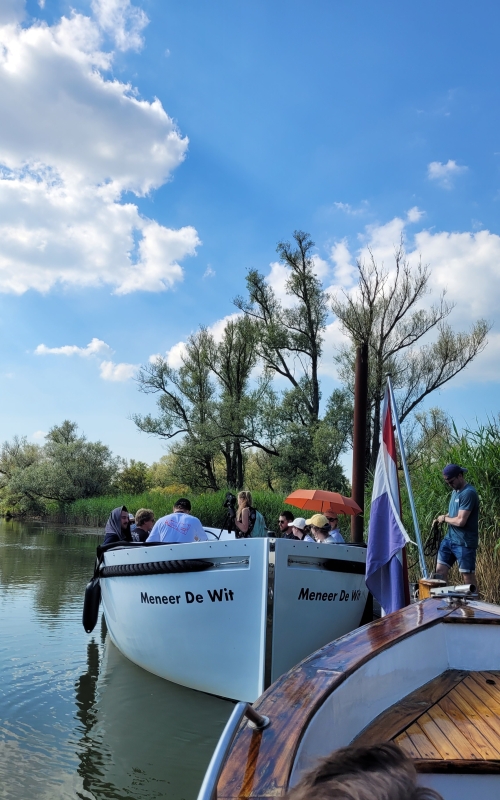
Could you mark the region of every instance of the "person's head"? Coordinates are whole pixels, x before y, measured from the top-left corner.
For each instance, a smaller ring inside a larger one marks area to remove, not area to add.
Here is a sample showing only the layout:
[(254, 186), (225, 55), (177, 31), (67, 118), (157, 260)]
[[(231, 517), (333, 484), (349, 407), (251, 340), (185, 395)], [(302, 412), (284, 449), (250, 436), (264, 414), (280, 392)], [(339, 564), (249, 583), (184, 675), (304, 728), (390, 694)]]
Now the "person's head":
[(305, 523), (310, 526), (313, 538), (320, 542), (324, 541), (328, 536), (331, 530), (330, 525), (325, 515), (321, 514), (316, 514)]
[(150, 509), (146, 509), (142, 508), (137, 511), (135, 518), (136, 526), (139, 527), (148, 532), (152, 530), (155, 521), (155, 517), (154, 512)]
[(280, 531), (282, 533), (288, 533), (288, 527), (293, 524), (294, 516), (289, 510), (285, 510), (280, 513), (278, 522)]
[(238, 503), (238, 507), (240, 510), (244, 508), (250, 508), (252, 505), (252, 496), (250, 491), (240, 491), (237, 497)]
[(328, 510), (325, 511), (325, 516), (329, 524), (331, 530), (335, 530), (338, 529), (338, 514), (335, 512)]
[(122, 530), (127, 531), (130, 529), (130, 519), (128, 509), (124, 506), (122, 506), (120, 518), (121, 526)]
[(299, 783), (287, 794), (287, 800), (356, 800), (423, 800), (444, 800), (438, 792), (417, 785), (417, 774), (413, 763), (398, 746), (391, 742), (378, 745), (368, 746), (348, 746), (335, 751), (330, 755), (320, 760), (315, 768), (303, 776)]
[(464, 473), (468, 471), (465, 468), (455, 464), (447, 464), (444, 468), (442, 472), (444, 480), (451, 488), (459, 491), (464, 487), (465, 483)]
[(291, 523), (292, 532), (298, 539), (303, 539), (306, 526), (306, 520), (303, 518), (295, 518)]
[(173, 507), (173, 512), (183, 513), (187, 514), (191, 514), (191, 504), (188, 498), (179, 498), (175, 503)]

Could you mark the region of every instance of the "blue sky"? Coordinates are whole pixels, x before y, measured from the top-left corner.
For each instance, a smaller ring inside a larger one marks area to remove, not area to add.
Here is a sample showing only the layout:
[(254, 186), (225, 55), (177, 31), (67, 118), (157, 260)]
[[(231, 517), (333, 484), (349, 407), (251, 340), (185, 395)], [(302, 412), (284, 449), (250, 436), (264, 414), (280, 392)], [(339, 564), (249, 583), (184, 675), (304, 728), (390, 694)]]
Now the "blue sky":
[[(412, 259), (420, 252), (432, 269), (430, 303), (445, 286), (456, 307), (450, 320), (456, 330), (466, 329), (481, 315), (493, 322), (488, 348), (468, 371), (431, 399), (461, 423), (498, 413), (498, 352), (497, 298), (500, 281), (499, 7), (497, 2), (356, 2), (230, 1), (209, 3), (112, 0), (73, 2), (3, 0), (0, 9), (0, 211), (1, 439), (17, 433), (37, 438), (64, 418), (74, 419), (91, 439), (100, 438), (118, 454), (151, 462), (164, 454), (163, 444), (136, 432), (130, 414), (154, 409), (154, 400), (138, 393), (133, 377), (136, 367), (158, 352), (178, 363), (182, 341), (202, 323), (220, 330), (249, 267), (261, 269), (282, 296), (286, 274), (276, 264), (276, 243), (300, 228), (310, 232), (317, 246), (317, 267), (327, 288), (353, 290), (355, 258), (363, 258), (369, 245), (390, 269), (393, 250), (403, 232)], [(343, 336), (332, 318), (329, 325), (322, 368), (324, 396), (336, 386), (332, 355)]]

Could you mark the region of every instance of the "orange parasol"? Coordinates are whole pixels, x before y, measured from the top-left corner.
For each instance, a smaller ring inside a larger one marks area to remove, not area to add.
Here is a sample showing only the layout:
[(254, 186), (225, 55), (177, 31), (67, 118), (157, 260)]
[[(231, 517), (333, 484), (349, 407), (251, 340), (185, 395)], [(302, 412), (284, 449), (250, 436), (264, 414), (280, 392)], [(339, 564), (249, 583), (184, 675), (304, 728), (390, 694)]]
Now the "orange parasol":
[(357, 515), (362, 511), (358, 504), (351, 498), (345, 497), (338, 493), (322, 490), (296, 490), (289, 495), (285, 500), (286, 503), (302, 509), (314, 511), (318, 511), (323, 513), (328, 510), (338, 513), (353, 515)]

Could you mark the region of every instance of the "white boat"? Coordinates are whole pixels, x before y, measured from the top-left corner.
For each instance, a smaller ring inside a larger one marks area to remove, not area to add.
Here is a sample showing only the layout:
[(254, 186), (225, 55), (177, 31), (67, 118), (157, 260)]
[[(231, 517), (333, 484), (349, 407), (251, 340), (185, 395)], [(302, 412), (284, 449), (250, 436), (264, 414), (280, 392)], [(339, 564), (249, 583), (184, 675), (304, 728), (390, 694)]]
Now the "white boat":
[(359, 625), (366, 605), (367, 591), (364, 582), (366, 549), (353, 545), (328, 545), (273, 538), (237, 539), (227, 534), (218, 541), (214, 529), (207, 529), (210, 541), (184, 544), (121, 545), (105, 551), (98, 572), (105, 618), (111, 640), (125, 656), (148, 671), (179, 684), (224, 697), (252, 702), (277, 678), (314, 650)]
[(259, 699), (251, 713), (258, 712), (268, 724), (258, 731), (248, 723), (239, 726), (246, 704), (238, 704), (221, 740), (229, 744), (236, 735), (227, 755), (219, 744), (198, 800), (216, 797), (228, 800), (244, 797), (274, 798), (285, 795), (321, 758), (342, 747), (352, 744), (370, 745), (392, 740), (414, 761), (420, 783), (439, 792), (445, 800), (497, 800), (500, 796), (500, 607), (484, 603), (443, 597), (424, 600), (362, 627), (314, 653), (281, 678)]

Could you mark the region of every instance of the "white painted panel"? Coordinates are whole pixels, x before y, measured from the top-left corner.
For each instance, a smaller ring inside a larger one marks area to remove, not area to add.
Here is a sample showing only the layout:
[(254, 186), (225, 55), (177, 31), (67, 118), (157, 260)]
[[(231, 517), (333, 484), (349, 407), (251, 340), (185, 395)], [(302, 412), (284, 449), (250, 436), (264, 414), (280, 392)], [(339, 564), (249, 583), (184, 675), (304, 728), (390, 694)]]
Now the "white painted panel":
[(311, 768), (318, 757), (325, 756), (334, 750), (347, 745), (369, 724), (380, 714), (396, 702), (448, 669), (448, 656), (443, 628), (456, 627), (448, 625), (438, 624), (430, 628), (420, 631), (380, 653), (362, 666), (336, 689), (314, 716), (305, 732), (299, 747), (293, 770), (290, 785), (295, 785), (303, 772)]
[(174, 682), (210, 693), (241, 700), (253, 701), (263, 692), (264, 672), (268, 555), (269, 539), (238, 539), (230, 542), (203, 542), (109, 551), (105, 556), (105, 565), (191, 558), (212, 558), (221, 560), (220, 568), (199, 572), (109, 578), (101, 580), (104, 611), (112, 640), (125, 656), (147, 670)]
[(474, 671), (489, 670), (500, 670), (500, 626), (496, 625), (466, 624), (453, 624), (449, 623), (444, 625), (450, 668)]
[(488, 800), (500, 800), (500, 775), (440, 774), (419, 774), (419, 784), (435, 790), (441, 794), (444, 800)]
[(359, 626), (366, 602), (367, 592), (363, 574), (324, 570), (322, 562), (327, 556), (342, 562), (355, 562), (363, 567), (366, 560), (366, 549), (346, 545), (320, 544), (291, 540), (277, 539), (275, 545), (275, 573), (271, 681), (275, 680), (307, 656), (319, 648)]

